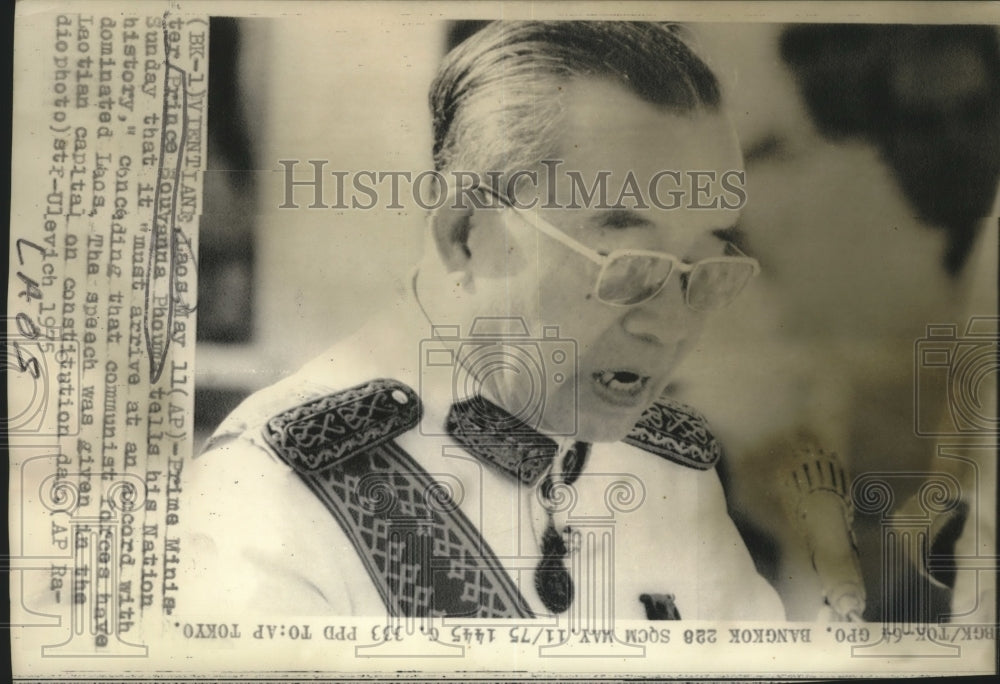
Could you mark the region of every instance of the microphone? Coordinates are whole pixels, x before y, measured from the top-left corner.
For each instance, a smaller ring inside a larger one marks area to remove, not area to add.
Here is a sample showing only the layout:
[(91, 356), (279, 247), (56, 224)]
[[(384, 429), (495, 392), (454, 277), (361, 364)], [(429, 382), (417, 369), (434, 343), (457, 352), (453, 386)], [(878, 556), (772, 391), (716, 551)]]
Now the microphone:
[(861, 573), (856, 542), (852, 528), (853, 511), (845, 468), (836, 453), (829, 453), (811, 444), (797, 450), (794, 465), (788, 476), (787, 483), (788, 496), (786, 500), (808, 548), (813, 567), (820, 581), (825, 602), (838, 620), (861, 622), (865, 607), (866, 595)]

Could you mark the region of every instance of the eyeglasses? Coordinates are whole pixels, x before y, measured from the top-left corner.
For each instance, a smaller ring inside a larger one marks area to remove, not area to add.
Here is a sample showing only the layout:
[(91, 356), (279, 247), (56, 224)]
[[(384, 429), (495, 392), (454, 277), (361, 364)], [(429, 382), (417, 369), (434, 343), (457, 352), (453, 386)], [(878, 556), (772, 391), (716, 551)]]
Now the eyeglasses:
[(670, 253), (630, 249), (618, 249), (606, 254), (590, 249), (532, 212), (520, 210), (490, 191), (508, 209), (525, 222), (544, 234), (586, 257), (600, 267), (593, 293), (600, 301), (613, 306), (634, 306), (650, 300), (659, 294), (675, 270), (681, 274), (686, 306), (700, 312), (718, 309), (730, 304), (741, 292), (752, 277), (760, 272), (759, 261), (745, 254), (730, 242), (726, 249), (736, 253), (731, 256), (708, 257), (690, 265)]

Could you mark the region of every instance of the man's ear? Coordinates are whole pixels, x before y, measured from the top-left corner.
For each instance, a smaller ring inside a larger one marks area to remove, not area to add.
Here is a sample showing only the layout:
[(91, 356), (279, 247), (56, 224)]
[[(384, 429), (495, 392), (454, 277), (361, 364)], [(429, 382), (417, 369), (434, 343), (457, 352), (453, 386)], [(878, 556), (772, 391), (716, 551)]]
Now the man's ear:
[(449, 200), (430, 214), (431, 229), (437, 251), (445, 270), (450, 273), (462, 272), (467, 274), (467, 278), (484, 277), (501, 277), (508, 273), (512, 264), (511, 244), (507, 232), (503, 209), (487, 206), (477, 206), (469, 202), (462, 203)]
[(459, 207), (450, 200), (433, 210), (430, 216), (430, 224), (437, 252), (447, 272), (451, 273), (469, 270), (472, 256), (469, 240), (474, 210), (471, 206)]

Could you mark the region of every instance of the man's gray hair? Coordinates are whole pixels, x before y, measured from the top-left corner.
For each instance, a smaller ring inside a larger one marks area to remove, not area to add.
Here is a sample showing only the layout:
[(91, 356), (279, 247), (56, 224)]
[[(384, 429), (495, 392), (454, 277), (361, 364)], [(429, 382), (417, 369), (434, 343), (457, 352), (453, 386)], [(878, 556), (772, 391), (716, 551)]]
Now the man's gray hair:
[(562, 121), (562, 87), (572, 79), (582, 77), (605, 77), (617, 82), (645, 101), (679, 113), (719, 108), (720, 92), (716, 76), (680, 37), (678, 27), (663, 23), (555, 21), (498, 21), (488, 25), (452, 50), (445, 58), (429, 93), (433, 119), (433, 158), (437, 171), (503, 172), (504, 177), (516, 170), (533, 168), (559, 152), (552, 148)]

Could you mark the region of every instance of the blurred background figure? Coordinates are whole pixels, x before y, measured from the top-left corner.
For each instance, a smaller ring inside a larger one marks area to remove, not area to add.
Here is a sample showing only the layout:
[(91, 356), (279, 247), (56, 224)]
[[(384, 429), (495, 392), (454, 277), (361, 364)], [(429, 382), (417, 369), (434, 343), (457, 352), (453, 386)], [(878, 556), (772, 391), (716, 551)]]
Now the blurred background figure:
[[(790, 618), (817, 615), (818, 580), (782, 507), (784, 473), (795, 466), (795, 452), (805, 436), (839, 455), (856, 480), (884, 482), (885, 501), (856, 501), (854, 527), (867, 599), (864, 618), (885, 621), (941, 619), (948, 614), (954, 572), (935, 578), (903, 570), (883, 572), (894, 552), (884, 547), (891, 514), (926, 485), (928, 472), (939, 469), (935, 440), (919, 433), (919, 422), (938, 419), (946, 411), (948, 374), (915, 365), (915, 346), (932, 324), (953, 324), (963, 335), (969, 315), (972, 280), (982, 279), (995, 294), (997, 245), (993, 207), (1000, 170), (1000, 53), (996, 28), (978, 26), (698, 26), (703, 48), (728, 83), (747, 160), (749, 202), (743, 219), (752, 251), (762, 262), (764, 277), (757, 290), (761, 310), (747, 317), (739, 345), (714, 335), (677, 389), (706, 412), (728, 444), (731, 504), (747, 535), (757, 538), (758, 558), (783, 593)], [(947, 555), (962, 526), (954, 524), (935, 539), (939, 553)], [(995, 258), (973, 274), (980, 252)], [(978, 315), (995, 316), (995, 304), (982, 303)], [(901, 597), (920, 595), (915, 605)]]
[[(944, 619), (982, 598), (984, 573), (957, 571), (951, 555), (994, 555), (989, 515), (994, 508), (995, 454), (948, 459), (938, 447), (949, 440), (923, 428), (948, 416), (949, 374), (916, 363), (916, 349), (931, 325), (954, 325), (961, 336), (971, 315), (996, 316), (996, 194), (1000, 177), (1000, 37), (994, 26), (703, 24), (689, 27), (691, 38), (718, 75), (730, 102), (746, 159), (748, 203), (741, 222), (763, 273), (741, 301), (739, 317), (726, 312), (725, 333), (708, 328), (671, 390), (706, 414), (726, 447), (725, 474), (730, 508), (762, 571), (783, 595), (789, 619), (811, 619), (830, 611), (823, 598), (847, 606), (861, 596), (865, 620)], [(269, 384), (361, 324), (366, 313), (397, 296), (397, 275), (418, 259), (424, 211), (412, 206), (399, 211), (280, 210), (284, 179), (280, 159), (327, 159), (329, 169), (430, 169), (430, 119), (424, 95), (440, 57), (484, 22), (405, 23), (387, 11), (384, 17), (332, 28), (303, 21), (213, 20), (209, 167), (201, 232), (197, 420), (202, 431), (210, 430), (247, 394)], [(920, 502), (930, 472), (940, 471), (961, 484), (935, 515), (923, 511), (934, 552), (931, 564), (918, 553), (912, 569), (886, 571), (887, 533), (895, 516)], [(845, 471), (842, 479), (808, 500), (789, 482), (821, 453)], [(856, 484), (883, 483), (868, 499), (851, 496), (851, 477)], [(821, 524), (834, 514), (850, 520), (853, 499), (853, 531)], [(861, 585), (837, 594), (836, 583), (853, 573)], [(846, 550), (844, 558), (827, 558), (832, 548)], [(301, 268), (306, 251), (317, 268)], [(996, 404), (977, 409), (995, 417)], [(970, 459), (981, 466), (973, 478)]]

